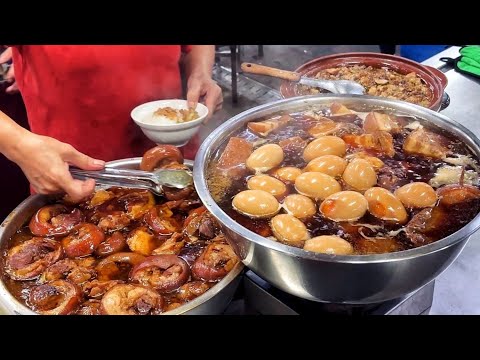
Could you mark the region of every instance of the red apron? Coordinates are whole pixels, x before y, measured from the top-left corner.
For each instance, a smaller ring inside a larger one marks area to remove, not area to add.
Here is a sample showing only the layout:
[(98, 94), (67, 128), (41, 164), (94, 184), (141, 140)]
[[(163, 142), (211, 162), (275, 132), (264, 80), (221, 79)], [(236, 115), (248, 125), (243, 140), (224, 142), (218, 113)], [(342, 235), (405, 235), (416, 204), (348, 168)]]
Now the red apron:
[[(181, 98), (182, 94), (179, 62), (182, 50), (189, 51), (188, 47), (177, 45), (130, 46), (124, 45), (48, 45), (24, 45), (14, 47), (13, 51), (16, 79), (27, 109), (29, 122), (32, 132), (52, 137), (72, 145), (78, 150), (90, 156), (107, 161), (123, 158), (140, 156), (155, 144), (148, 140), (130, 118), (130, 112), (137, 105), (150, 101), (169, 98)], [(183, 150), (186, 158), (194, 158), (199, 142), (198, 137), (193, 139)]]

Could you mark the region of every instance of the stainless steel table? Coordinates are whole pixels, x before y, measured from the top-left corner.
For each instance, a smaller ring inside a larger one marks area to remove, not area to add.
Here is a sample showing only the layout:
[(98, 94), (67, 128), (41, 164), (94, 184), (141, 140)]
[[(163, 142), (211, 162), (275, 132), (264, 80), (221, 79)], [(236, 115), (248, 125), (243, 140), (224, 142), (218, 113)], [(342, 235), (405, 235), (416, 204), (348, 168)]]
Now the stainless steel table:
[[(480, 232), (477, 232), (471, 239), (459, 257), (436, 281), (433, 304), (429, 314), (480, 314)], [(480, 137), (480, 81), (456, 72), (449, 66), (439, 60), (442, 57), (448, 57), (455, 58), (459, 56), (459, 47), (452, 47), (423, 62), (423, 64), (435, 67), (443, 71), (446, 75), (449, 81), (446, 91), (450, 97), (450, 105), (442, 113), (465, 126)]]

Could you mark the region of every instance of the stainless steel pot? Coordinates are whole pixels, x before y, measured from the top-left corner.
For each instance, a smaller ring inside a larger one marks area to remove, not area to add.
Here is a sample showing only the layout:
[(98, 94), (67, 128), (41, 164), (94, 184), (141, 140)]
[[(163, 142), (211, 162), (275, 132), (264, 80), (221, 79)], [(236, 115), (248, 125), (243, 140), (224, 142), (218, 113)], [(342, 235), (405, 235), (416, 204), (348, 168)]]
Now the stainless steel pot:
[[(241, 273), (244, 267), (240, 261), (223, 279), (208, 291), (202, 295), (182, 306), (165, 314), (168, 315), (211, 315), (222, 314), (232, 299), (241, 279)], [(0, 226), (0, 254), (3, 254), (7, 242), (15, 232), (26, 224), (37, 210), (48, 203), (49, 197), (42, 195), (35, 195), (29, 197), (18, 206), (4, 221)], [(0, 258), (0, 314), (11, 314), (34, 315), (37, 314), (19, 302), (10, 294), (3, 281), (4, 267), (3, 260)], [(114, 168), (133, 169), (138, 169), (142, 158), (131, 158), (110, 162), (106, 165)], [(194, 166), (192, 162), (186, 161), (185, 163), (191, 167)]]
[(366, 304), (386, 301), (411, 293), (434, 279), (454, 261), (466, 244), (471, 234), (477, 230), (480, 225), (480, 215), (454, 234), (429, 245), (400, 252), (383, 254), (344, 256), (312, 253), (266, 239), (240, 225), (231, 218), (217, 205), (208, 191), (205, 174), (209, 163), (217, 150), (234, 132), (243, 127), (250, 121), (276, 113), (300, 111), (312, 107), (327, 107), (333, 102), (340, 102), (348, 107), (355, 108), (361, 107), (363, 111), (381, 108), (386, 108), (412, 115), (452, 132), (466, 143), (476, 155), (480, 157), (480, 140), (466, 128), (444, 116), (426, 108), (400, 101), (367, 96), (343, 95), (320, 95), (291, 98), (260, 106), (244, 112), (226, 122), (209, 135), (202, 145), (195, 160), (194, 173), (194, 181), (200, 198), (208, 209), (220, 222), (223, 230), (232, 241), (232, 245), (244, 264), (265, 280), (282, 290), (299, 297), (315, 301), (351, 304)]

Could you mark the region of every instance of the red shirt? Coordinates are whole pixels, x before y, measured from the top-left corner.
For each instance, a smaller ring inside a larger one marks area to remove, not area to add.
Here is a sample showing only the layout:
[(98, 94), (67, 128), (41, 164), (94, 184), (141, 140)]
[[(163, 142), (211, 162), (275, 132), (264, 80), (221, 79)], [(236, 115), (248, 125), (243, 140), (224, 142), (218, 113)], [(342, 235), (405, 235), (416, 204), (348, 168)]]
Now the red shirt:
[[(177, 45), (131, 46), (123, 45), (54, 45), (23, 45), (14, 47), (13, 54), (16, 80), (27, 108), (28, 118), (32, 132), (52, 137), (72, 145), (78, 150), (90, 156), (107, 161), (123, 158), (142, 156), (147, 149), (155, 146), (132, 121), (130, 113), (135, 106), (153, 100), (182, 97), (181, 81), (179, 63), (182, 50), (189, 51), (189, 47)], [(193, 158), (199, 139), (193, 139), (187, 146), (194, 150), (185, 152), (185, 158)]]

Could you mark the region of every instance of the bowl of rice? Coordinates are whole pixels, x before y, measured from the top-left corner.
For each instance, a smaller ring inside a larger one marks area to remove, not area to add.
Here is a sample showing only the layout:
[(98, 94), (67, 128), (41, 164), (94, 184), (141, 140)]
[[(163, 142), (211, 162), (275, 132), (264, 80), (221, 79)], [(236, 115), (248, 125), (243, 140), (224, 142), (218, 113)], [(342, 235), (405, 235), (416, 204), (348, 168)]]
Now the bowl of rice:
[(134, 108), (131, 113), (132, 119), (141, 129), (148, 138), (158, 144), (169, 144), (177, 146), (184, 146), (197, 132), (200, 126), (208, 114), (208, 109), (205, 105), (198, 103), (195, 109), (189, 108), (186, 100), (178, 99), (171, 99), (169, 100), (162, 100), (154, 101), (142, 104)]

